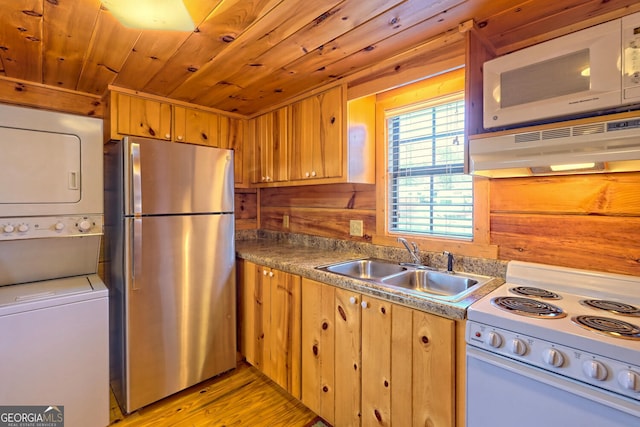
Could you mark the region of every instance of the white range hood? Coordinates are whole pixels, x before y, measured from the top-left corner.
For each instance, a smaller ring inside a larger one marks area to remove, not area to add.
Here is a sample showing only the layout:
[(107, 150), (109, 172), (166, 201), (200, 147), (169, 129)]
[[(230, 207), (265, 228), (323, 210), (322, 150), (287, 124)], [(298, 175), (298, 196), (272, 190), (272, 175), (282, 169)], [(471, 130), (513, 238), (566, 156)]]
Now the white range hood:
[(479, 137), (469, 141), (470, 170), (472, 174), (494, 178), (545, 175), (582, 174), (586, 173), (640, 171), (640, 116), (632, 118), (576, 125), (547, 128), (539, 130)]

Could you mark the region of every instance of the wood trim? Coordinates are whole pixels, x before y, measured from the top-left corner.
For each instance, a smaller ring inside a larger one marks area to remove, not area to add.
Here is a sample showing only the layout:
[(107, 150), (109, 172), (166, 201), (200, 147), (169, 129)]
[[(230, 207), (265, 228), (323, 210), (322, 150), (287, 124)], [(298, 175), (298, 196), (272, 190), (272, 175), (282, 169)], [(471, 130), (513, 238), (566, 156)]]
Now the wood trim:
[(57, 87), (0, 76), (0, 102), (10, 104), (44, 109), (81, 115), (100, 118), (104, 116), (105, 112), (102, 98), (99, 96)]

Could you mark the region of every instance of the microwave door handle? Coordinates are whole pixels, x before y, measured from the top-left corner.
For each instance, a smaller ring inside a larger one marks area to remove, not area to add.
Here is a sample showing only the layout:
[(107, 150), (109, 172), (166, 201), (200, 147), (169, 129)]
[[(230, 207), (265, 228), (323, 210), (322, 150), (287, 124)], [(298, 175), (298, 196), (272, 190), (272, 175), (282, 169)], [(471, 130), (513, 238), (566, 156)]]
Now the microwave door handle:
[(136, 143), (131, 143), (130, 148), (131, 167), (132, 185), (131, 194), (133, 205), (133, 216), (139, 216), (142, 212), (142, 205), (141, 182), (142, 178), (141, 173), (140, 148), (140, 144)]

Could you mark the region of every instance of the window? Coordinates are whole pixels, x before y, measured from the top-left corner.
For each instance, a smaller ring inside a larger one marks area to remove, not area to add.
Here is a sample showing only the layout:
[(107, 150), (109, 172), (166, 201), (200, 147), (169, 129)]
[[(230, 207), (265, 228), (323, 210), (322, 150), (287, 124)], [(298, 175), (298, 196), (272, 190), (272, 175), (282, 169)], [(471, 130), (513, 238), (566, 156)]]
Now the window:
[(464, 174), (464, 101), (462, 93), (424, 103), (385, 111), (387, 150), (387, 225), (389, 233), (406, 234), (465, 239), (473, 239), (473, 181), (471, 176)]

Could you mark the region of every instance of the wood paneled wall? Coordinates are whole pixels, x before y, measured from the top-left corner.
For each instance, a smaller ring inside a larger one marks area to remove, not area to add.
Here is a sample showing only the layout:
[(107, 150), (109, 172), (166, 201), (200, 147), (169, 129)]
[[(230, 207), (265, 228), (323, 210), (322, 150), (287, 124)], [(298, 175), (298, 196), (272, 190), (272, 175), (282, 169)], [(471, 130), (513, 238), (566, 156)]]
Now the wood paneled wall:
[[(490, 243), (499, 246), (499, 259), (528, 261), (626, 274), (640, 275), (640, 172), (533, 178), (496, 179), (490, 181)], [(330, 185), (262, 189), (260, 196), (260, 228), (348, 240), (369, 241), (375, 227), (375, 185), (336, 184)], [(365, 237), (359, 238), (349, 236), (349, 219), (363, 219)], [(289, 229), (283, 227), (283, 215), (289, 215)]]
[[(375, 194), (375, 185), (367, 184), (334, 184), (326, 185), (260, 189), (260, 228), (278, 231), (308, 234), (324, 237), (358, 241), (370, 241), (372, 234), (375, 230), (375, 209), (376, 205)], [(350, 220), (362, 220), (364, 237), (359, 237), (350, 236), (349, 232)], [(283, 218), (287, 214), (289, 218), (289, 227), (285, 228)]]

